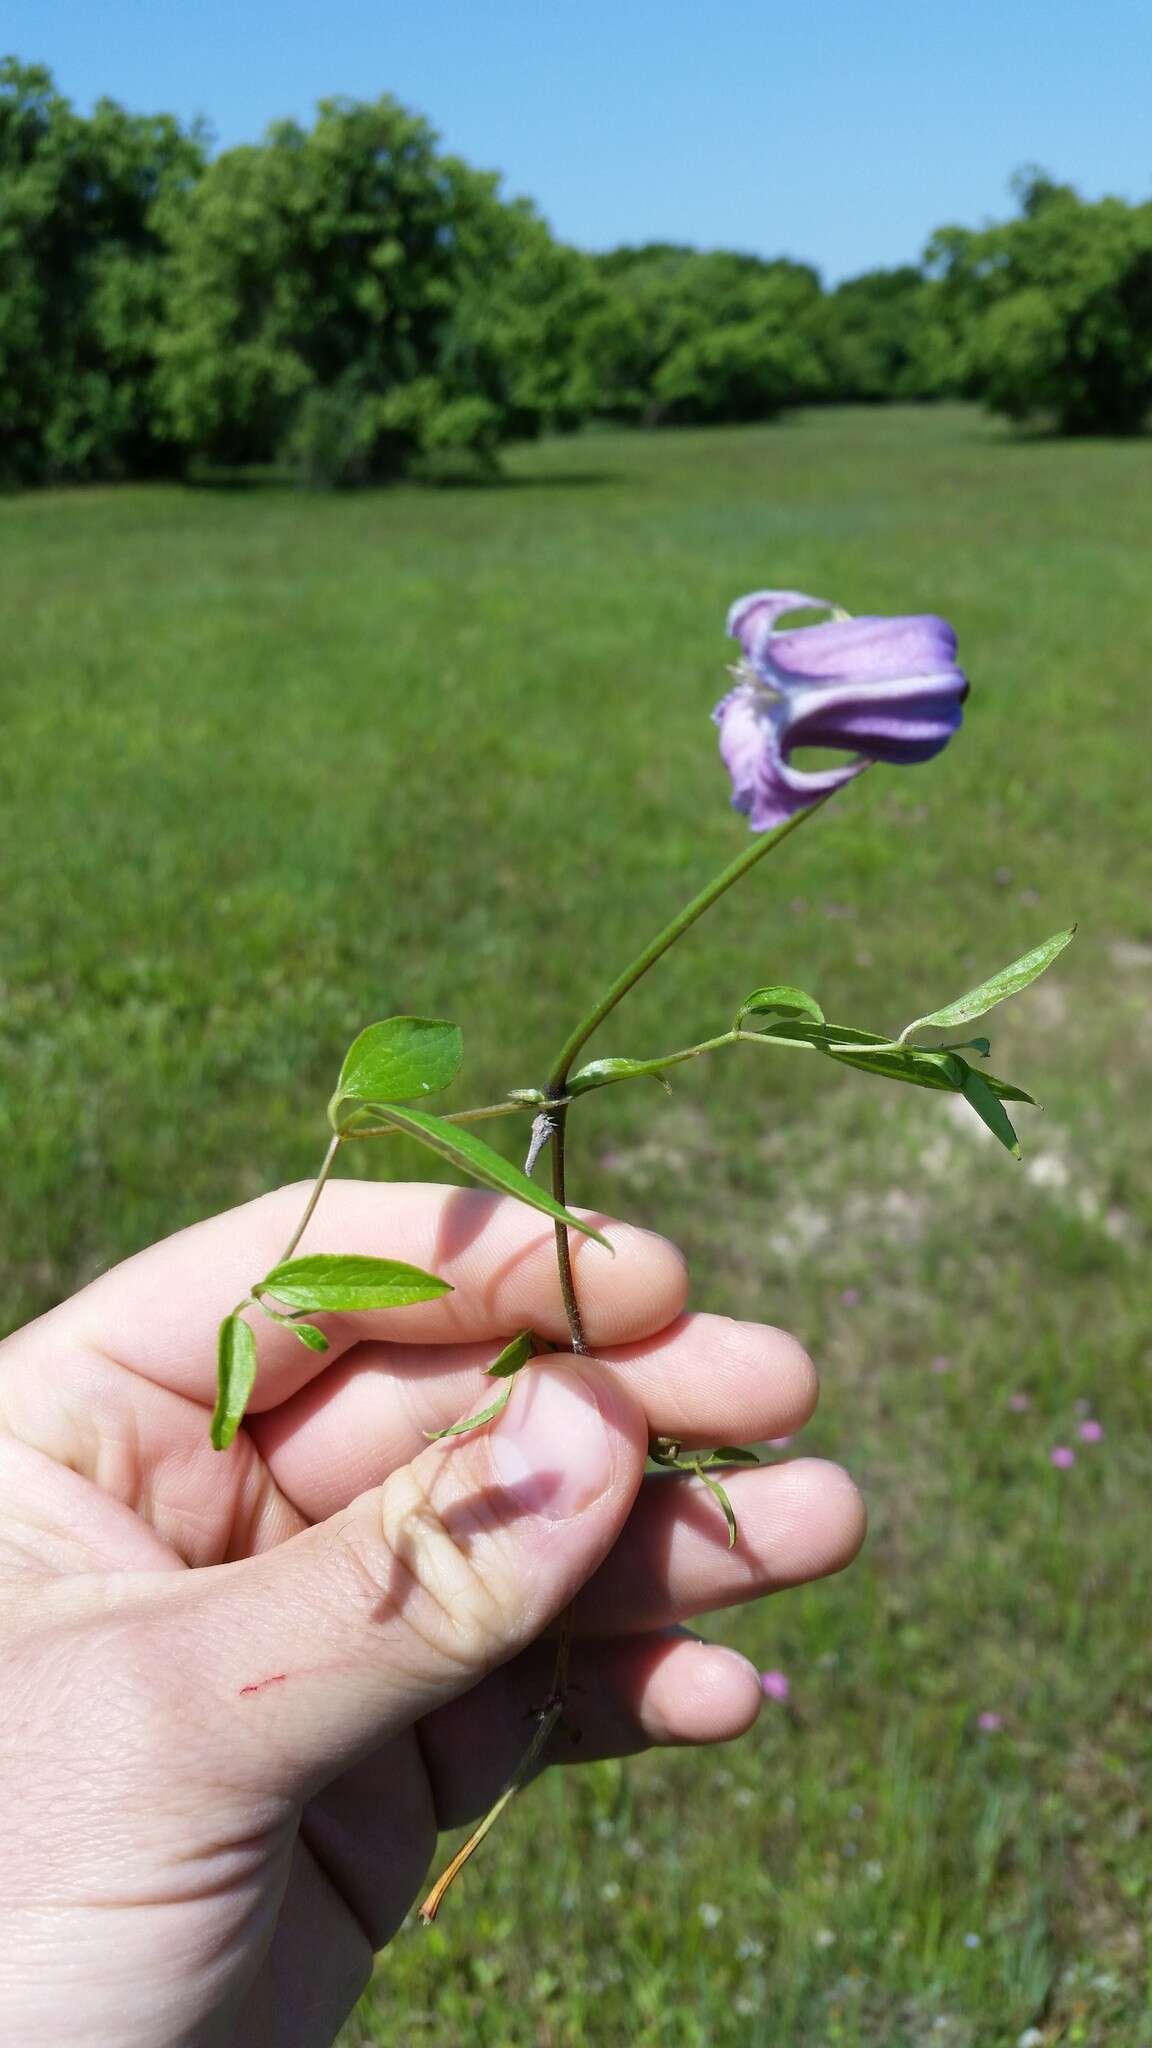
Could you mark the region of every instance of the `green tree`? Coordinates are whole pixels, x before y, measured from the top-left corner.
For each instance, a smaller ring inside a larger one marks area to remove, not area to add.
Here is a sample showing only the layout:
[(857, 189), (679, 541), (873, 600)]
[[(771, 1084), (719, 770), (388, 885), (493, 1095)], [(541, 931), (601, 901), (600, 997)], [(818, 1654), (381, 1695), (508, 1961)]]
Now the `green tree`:
[(839, 401), (868, 402), (933, 398), (958, 387), (959, 377), (951, 336), (945, 321), (938, 285), (915, 266), (870, 271), (841, 283), (812, 309), (808, 330), (824, 364), (829, 392)]
[(600, 303), (591, 309), (578, 341), (581, 358), (597, 394), (595, 409), (607, 417), (656, 424), (763, 419), (823, 390), (823, 370), (805, 329), (809, 314), (821, 295), (818, 276), (810, 267), (785, 260), (770, 261), (731, 252), (701, 252), (680, 245), (658, 244), (616, 250), (595, 260), (603, 290)]
[(961, 339), (966, 387), (997, 412), (1017, 422), (1052, 423), (1063, 434), (1132, 434), (1142, 430), (1152, 404), (1152, 204), (1132, 205), (1111, 197), (1091, 204), (1039, 172), (1028, 172), (1017, 183), (1021, 217), (977, 233), (952, 227), (939, 231), (928, 250), (928, 265), (940, 283), (943, 303)]
[(178, 451), (156, 424), (152, 384), (164, 295), (159, 210), (185, 199), (203, 167), (202, 141), (167, 116), (139, 117), (103, 99), (90, 117), (82, 117), (56, 91), (49, 71), (8, 58), (0, 62), (0, 480), (11, 482), (148, 474), (172, 466)]
[(441, 456), (463, 452), (489, 463), (501, 441), (579, 416), (565, 324), (584, 277), (581, 260), (557, 247), (529, 205), (501, 201), (498, 178), (441, 153), (428, 124), (387, 97), (372, 103), (322, 101), (313, 128), (277, 123), (261, 145), (228, 150), (211, 164), (190, 202), (170, 212), (171, 288), (159, 386), (172, 433), (213, 461), (262, 462), (288, 451), (314, 481), (351, 482), (391, 476)]

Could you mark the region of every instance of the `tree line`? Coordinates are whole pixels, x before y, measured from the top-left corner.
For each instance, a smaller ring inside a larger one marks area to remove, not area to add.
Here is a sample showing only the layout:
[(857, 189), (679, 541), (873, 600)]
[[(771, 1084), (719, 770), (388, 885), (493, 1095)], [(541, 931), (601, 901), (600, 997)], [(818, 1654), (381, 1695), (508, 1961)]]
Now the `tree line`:
[(660, 243), (592, 255), (557, 242), (530, 202), (503, 197), (499, 178), (444, 152), (429, 124), (391, 99), (322, 101), (311, 126), (278, 121), (259, 143), (210, 154), (205, 134), (166, 115), (139, 116), (106, 99), (83, 116), (56, 89), (49, 71), (11, 58), (0, 63), (0, 484), (178, 475), (194, 467), (284, 463), (317, 485), (490, 468), (502, 444), (598, 419), (650, 426), (764, 420), (798, 404), (976, 397), (1007, 419), (1071, 434), (1140, 432), (1152, 405), (1152, 203), (1090, 202), (1036, 171), (1017, 180), (1017, 217), (983, 229), (941, 228), (918, 264), (870, 272), (826, 291), (815, 268), (800, 262)]

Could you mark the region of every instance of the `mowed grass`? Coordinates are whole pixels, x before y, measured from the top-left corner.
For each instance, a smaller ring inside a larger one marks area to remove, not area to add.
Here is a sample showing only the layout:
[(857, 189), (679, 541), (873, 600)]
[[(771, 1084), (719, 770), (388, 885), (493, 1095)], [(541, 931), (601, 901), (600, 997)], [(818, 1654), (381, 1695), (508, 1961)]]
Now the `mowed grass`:
[(676, 1235), (693, 1259), (696, 1303), (794, 1327), (820, 1363), (825, 1394), (802, 1446), (844, 1460), (867, 1492), (873, 1524), (864, 1557), (845, 1577), (714, 1621), (717, 1632), (791, 1678), (794, 1698), (733, 1749), (552, 1773), (504, 1821), (432, 1932), (404, 1931), (345, 2039), (519, 2048), (742, 2043), (752, 2048), (963, 2048), (1152, 2042), (1146, 1935), (1152, 1866), (1149, 1826), (1149, 1037), (1152, 955), (1146, 784), (1152, 445), (1017, 443), (965, 409), (819, 412), (763, 430), (585, 438), (516, 452), (504, 488), (309, 498), (286, 490), (96, 489), (0, 502), (0, 588), (6, 631), (0, 1052), (5, 1319), (15, 1324), (148, 1240), (314, 1166), (338, 1058), (360, 1024), (399, 1010), (459, 1018), (469, 1054), (458, 1105), (533, 1082), (599, 980), (741, 845), (707, 716), (724, 683), (726, 603), (760, 584), (813, 590), (857, 611), (942, 610), (956, 622), (975, 690), (963, 736), (932, 766), (868, 775), (718, 909), (617, 1015), (598, 1051), (655, 1053), (720, 1028), (748, 988), (778, 978), (808, 986), (837, 1020), (894, 1029), (1076, 918), (1081, 934), (1044, 983), (990, 1020), (995, 1070), (1032, 1086), (1046, 1112), (1021, 1114), (1022, 1168), (949, 1100), (808, 1061), (727, 1056), (679, 1074), (670, 1100), (648, 1084), (606, 1092), (573, 1117), (572, 1193)]

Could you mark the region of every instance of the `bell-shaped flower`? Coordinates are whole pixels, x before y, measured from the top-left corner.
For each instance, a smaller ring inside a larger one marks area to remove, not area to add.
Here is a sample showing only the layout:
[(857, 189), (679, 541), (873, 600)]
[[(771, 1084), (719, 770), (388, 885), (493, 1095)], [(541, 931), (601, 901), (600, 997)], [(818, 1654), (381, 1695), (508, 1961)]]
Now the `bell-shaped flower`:
[[(753, 831), (773, 829), (801, 809), (844, 785), (872, 761), (902, 764), (926, 761), (942, 750), (960, 724), (968, 681), (955, 662), (956, 640), (951, 625), (936, 615), (848, 617), (825, 600), (794, 592), (767, 591), (741, 598), (730, 609), (727, 632), (740, 642), (743, 658), (734, 671), (735, 686), (715, 709), (721, 754), (733, 782), (733, 806), (747, 814)], [(850, 751), (858, 758), (819, 772), (793, 768), (789, 756), (800, 746)], [(834, 615), (827, 623), (780, 632), (776, 623), (785, 613), (804, 608), (825, 609)]]

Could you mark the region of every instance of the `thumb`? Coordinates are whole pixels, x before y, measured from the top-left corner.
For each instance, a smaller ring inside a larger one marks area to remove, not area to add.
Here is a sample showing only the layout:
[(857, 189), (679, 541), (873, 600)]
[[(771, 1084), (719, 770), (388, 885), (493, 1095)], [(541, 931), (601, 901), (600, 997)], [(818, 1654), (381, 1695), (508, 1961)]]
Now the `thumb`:
[(336, 1516), (256, 1558), (187, 1576), (171, 1589), (181, 1625), (175, 1656), (219, 1700), (213, 1735), (249, 1785), (275, 1795), (302, 1797), (512, 1656), (558, 1615), (609, 1551), (628, 1515), (643, 1472), (647, 1432), (644, 1416), (602, 1365), (551, 1359), (525, 1370), (500, 1417), (488, 1428), (436, 1443)]

